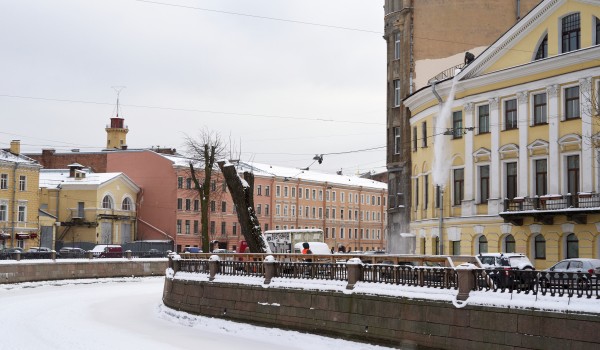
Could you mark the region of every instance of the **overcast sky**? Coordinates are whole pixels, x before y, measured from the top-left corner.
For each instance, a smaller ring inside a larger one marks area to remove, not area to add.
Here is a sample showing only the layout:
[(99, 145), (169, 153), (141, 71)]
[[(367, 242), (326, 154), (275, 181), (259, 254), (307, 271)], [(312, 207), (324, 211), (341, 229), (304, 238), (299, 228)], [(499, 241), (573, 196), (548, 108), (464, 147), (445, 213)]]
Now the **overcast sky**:
[[(0, 2), (0, 45), (2, 49), (0, 69), (0, 147), (7, 148), (11, 139), (21, 139), (23, 152), (41, 152), (42, 148), (94, 150), (105, 147), (106, 134), (104, 129), (115, 112), (116, 86), (124, 86), (120, 94), (121, 112), (129, 129), (127, 140), (129, 148), (170, 147), (182, 150), (184, 135), (195, 136), (205, 127), (233, 141), (245, 160), (294, 167), (305, 167), (312, 163), (314, 154), (325, 154), (323, 164), (311, 165), (311, 170), (330, 172), (342, 169), (346, 175), (372, 170), (383, 171), (385, 163), (385, 132), (386, 66), (383, 33), (383, 0), (160, 0), (156, 1), (124, 0), (20, 0)], [(330, 154), (373, 148), (377, 150), (339, 155)]]

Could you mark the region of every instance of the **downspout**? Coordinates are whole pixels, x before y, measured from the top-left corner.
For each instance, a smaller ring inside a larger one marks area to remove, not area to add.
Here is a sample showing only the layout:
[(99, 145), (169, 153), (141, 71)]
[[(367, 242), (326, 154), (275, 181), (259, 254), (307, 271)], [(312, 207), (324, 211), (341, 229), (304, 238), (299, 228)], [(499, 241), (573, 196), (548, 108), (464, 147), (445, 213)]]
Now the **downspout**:
[[(438, 193), (440, 197), (439, 210), (440, 215), (439, 216), (438, 236), (439, 240), (439, 255), (443, 255), (443, 237), (442, 233), (443, 229), (443, 191), (442, 186), (438, 185)], [(437, 80), (433, 80), (431, 84), (432, 86), (432, 92), (436, 97), (439, 101), (440, 105), (443, 104), (443, 100), (437, 92), (435, 88)]]
[(18, 166), (18, 162), (15, 162), (13, 170), (12, 202), (11, 229), (11, 247), (15, 247), (14, 243), (15, 239), (15, 217), (17, 213), (15, 209), (17, 207), (16, 192), (16, 174)]
[(432, 89), (432, 93), (435, 95), (441, 105), (443, 102), (443, 101), (439, 94), (437, 92), (435, 87), (436, 87), (437, 80), (436, 79), (431, 82)]
[(520, 20), (520, 0), (516, 0), (516, 19), (517, 21)]

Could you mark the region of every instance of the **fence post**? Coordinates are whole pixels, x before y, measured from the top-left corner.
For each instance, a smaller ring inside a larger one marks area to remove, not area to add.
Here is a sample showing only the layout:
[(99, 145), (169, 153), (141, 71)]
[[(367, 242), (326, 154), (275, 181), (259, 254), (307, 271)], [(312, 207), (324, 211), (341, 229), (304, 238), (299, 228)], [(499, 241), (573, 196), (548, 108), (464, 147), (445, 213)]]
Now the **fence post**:
[(51, 250), (51, 254), (50, 255), (52, 260), (55, 261), (56, 259), (57, 254), (55, 250)]
[(18, 251), (16, 251), (12, 253), (12, 259), (18, 261), (22, 260), (21, 259), (21, 253)]
[(218, 273), (219, 267), (219, 260), (220, 260), (218, 255), (211, 255), (209, 259), (209, 272), (210, 276), (209, 277), (209, 281), (213, 281), (215, 279), (215, 275)]
[(355, 285), (358, 281), (362, 280), (362, 261), (358, 258), (351, 258), (346, 263), (348, 274), (348, 283), (345, 289), (354, 289)]
[(89, 259), (93, 259), (94, 256), (92, 251), (87, 251), (86, 253), (86, 257)]
[(474, 289), (475, 285), (475, 279), (473, 271), (476, 267), (475, 265), (469, 263), (465, 263), (455, 267), (458, 275), (458, 289), (457, 300), (463, 301), (468, 299), (470, 291)]
[(125, 253), (125, 255), (126, 259), (131, 260), (132, 258), (132, 252), (131, 250), (127, 250)]
[(270, 284), (272, 278), (275, 277), (276, 273), (276, 265), (277, 261), (275, 259), (272, 255), (269, 255), (265, 257), (264, 262), (263, 260), (265, 278), (264, 283), (266, 285)]

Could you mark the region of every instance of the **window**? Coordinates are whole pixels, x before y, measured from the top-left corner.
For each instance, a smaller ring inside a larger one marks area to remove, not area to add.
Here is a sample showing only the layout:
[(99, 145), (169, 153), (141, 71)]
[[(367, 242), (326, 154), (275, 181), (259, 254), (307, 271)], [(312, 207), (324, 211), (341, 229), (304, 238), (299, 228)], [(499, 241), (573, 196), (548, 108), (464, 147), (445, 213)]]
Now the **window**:
[(8, 174), (0, 174), (0, 189), (8, 189)]
[(232, 227), (232, 235), (235, 236), (237, 235), (237, 223), (235, 222), (233, 222)]
[(543, 59), (544, 58), (548, 57), (548, 35), (546, 35), (538, 47), (538, 49), (536, 53), (535, 60)]
[(122, 204), (122, 210), (131, 211), (133, 207), (131, 199), (128, 197), (127, 197), (123, 199)]
[(316, 190), (313, 189), (312, 192), (312, 200), (316, 200)]
[(182, 221), (181, 219), (177, 219), (176, 224), (176, 232), (177, 234), (181, 234), (182, 228)]
[(105, 195), (102, 202), (102, 208), (107, 209), (113, 209), (114, 206), (112, 198), (108, 195)]
[(534, 246), (534, 258), (537, 259), (545, 259), (546, 257), (546, 242), (544, 238), (541, 234), (539, 234), (535, 237)]
[(191, 209), (191, 199), (185, 199), (185, 209), (186, 211), (190, 211)]
[(262, 194), (262, 185), (258, 185), (257, 188), (257, 196), (261, 196)]
[(567, 236), (566, 243), (566, 258), (577, 258), (579, 257), (578, 250), (578, 239), (573, 232)]
[(569, 194), (576, 195), (579, 191), (579, 177), (580, 179), (579, 172), (579, 155), (574, 155), (570, 156), (567, 156), (567, 190)]
[(321, 202), (323, 199), (323, 190), (319, 190), (319, 194), (318, 198)]
[(417, 206), (418, 208), (419, 202), (419, 180), (417, 177), (415, 180), (415, 211)]
[(478, 243), (478, 247), (479, 253), (487, 253), (488, 251), (488, 242), (485, 236), (484, 237), (483, 235), (479, 237)]
[(534, 107), (533, 114), (534, 118), (533, 125), (547, 124), (547, 98), (546, 93), (537, 94), (533, 95), (533, 109)]
[(270, 186), (265, 186), (265, 196), (270, 196)]
[(307, 187), (307, 189), (305, 189), (305, 199), (308, 199), (306, 200), (310, 199), (310, 191)]
[(324, 208), (320, 207), (318, 209), (318, 218), (321, 219), (323, 218), (323, 209)]
[(418, 139), (417, 132), (417, 128), (415, 125), (413, 128), (413, 151), (417, 151), (417, 145)]
[(199, 209), (199, 201), (197, 198), (195, 201), (194, 199), (194, 204), (193, 209), (194, 211), (198, 211)]
[(20, 175), (19, 178), (19, 191), (26, 191), (26, 176), (22, 175)]
[(454, 196), (453, 197), (453, 204), (456, 205), (461, 205), (462, 201), (464, 197), (464, 169), (460, 168), (462, 169), (454, 169), (453, 172), (454, 177), (453, 182), (454, 180), (453, 192)]
[(210, 221), (210, 234), (213, 234), (214, 235), (216, 231), (216, 222), (214, 221)]
[(463, 133), (462, 124), (462, 111), (456, 111), (452, 113), (453, 117), (453, 125), (452, 123), (453, 131), (453, 139), (463, 138), (462, 137)]
[(399, 127), (395, 127), (393, 128), (394, 136), (394, 154), (400, 154), (401, 152), (401, 128)]
[(2, 201), (0, 201), (0, 222), (3, 221), (7, 221), (8, 219), (8, 202), (4, 200)]
[(539, 159), (535, 161), (535, 186), (536, 192), (534, 193), (538, 196), (547, 195), (547, 159)]
[(276, 204), (276, 210), (275, 214), (276, 216), (280, 216), (280, 211), (281, 213), (280, 207), (281, 209), (280, 204)]
[(191, 189), (192, 187), (192, 180), (191, 178), (187, 178), (186, 181), (186, 189)]
[(296, 216), (296, 207), (295, 205), (291, 205), (290, 209), (291, 213), (291, 216), (294, 217)]
[(211, 190), (212, 192), (216, 192), (217, 185), (216, 187), (216, 181), (212, 181), (211, 184)]
[(296, 187), (292, 187), (291, 190), (291, 197), (294, 198), (296, 197)]
[(281, 186), (277, 185), (276, 188), (276, 197), (281, 197)]
[(284, 205), (283, 208), (283, 216), (286, 216), (287, 218), (288, 214), (288, 205)]
[(429, 186), (429, 179), (428, 175), (425, 175), (424, 178), (424, 194), (423, 209), (427, 209), (428, 208), (428, 204)]
[(516, 245), (514, 237), (510, 234), (508, 234), (505, 238), (504, 240), (505, 250), (506, 253), (514, 253), (515, 251)]
[(283, 191), (284, 197), (288, 197), (289, 193), (289, 189), (288, 186), (284, 186)]
[(198, 234), (199, 232), (199, 222), (198, 220), (194, 220), (193, 225), (193, 232), (194, 234)]
[(479, 166), (479, 185), (480, 199), (479, 203), (482, 204), (487, 204), (489, 197), (489, 165), (485, 165), (483, 166)]
[(454, 255), (461, 255), (460, 250), (460, 241), (451, 241), (451, 246), (452, 250), (451, 254)]
[(399, 107), (401, 104), (401, 87), (400, 80), (395, 80), (393, 81), (394, 89), (394, 107)]
[(336, 198), (336, 191), (332, 191), (332, 201), (336, 202), (334, 201), (338, 200)]
[(401, 32), (398, 32), (394, 34), (394, 59), (398, 60), (399, 58), (400, 60), (401, 48)]
[(268, 216), (269, 214), (269, 205), (267, 204), (265, 204), (265, 216)]
[(226, 235), (226, 222), (221, 222), (221, 235)]
[(210, 208), (211, 212), (216, 212), (216, 203), (215, 201), (211, 201), (210, 204)]
[(511, 199), (517, 196), (517, 162), (512, 162), (510, 163), (506, 163), (506, 198)]
[(181, 198), (177, 198), (177, 210), (183, 210), (183, 199)]
[(482, 106), (478, 106), (478, 128), (479, 134), (485, 133), (489, 133), (490, 129), (489, 128), (489, 105), (480, 105)]
[(342, 228), (344, 227), (340, 228), (340, 239), (344, 239), (344, 228)]
[(226, 201), (222, 201), (221, 210), (224, 213), (228, 212), (227, 211), (227, 203)]
[(262, 208), (261, 204), (257, 204), (256, 209), (256, 215), (261, 215), (262, 209)]
[(565, 94), (565, 109), (564, 111), (565, 119), (572, 119), (580, 117), (579, 98), (579, 86), (575, 86), (573, 87), (567, 88), (564, 90)]
[(25, 222), (28, 220), (26, 219), (27, 213), (27, 203), (25, 202), (19, 202), (18, 205), (17, 221), (20, 222)]
[(177, 187), (180, 189), (184, 188), (183, 187), (183, 179), (184, 181), (183, 177), (178, 177), (177, 180)]
[(509, 130), (518, 128), (517, 111), (517, 101), (516, 99), (512, 99), (504, 102), (505, 112), (505, 130)]
[(580, 18), (579, 13), (575, 13), (562, 18), (562, 53), (570, 52), (571, 51), (580, 49)]
[(597, 18), (595, 18), (596, 26), (596, 38), (595, 43), (596, 45), (600, 45), (600, 20)]
[(190, 220), (185, 220), (185, 234), (190, 234)]
[(427, 124), (428, 123), (424, 122), (422, 124), (422, 141), (421, 139), (422, 148), (426, 148), (427, 146)]

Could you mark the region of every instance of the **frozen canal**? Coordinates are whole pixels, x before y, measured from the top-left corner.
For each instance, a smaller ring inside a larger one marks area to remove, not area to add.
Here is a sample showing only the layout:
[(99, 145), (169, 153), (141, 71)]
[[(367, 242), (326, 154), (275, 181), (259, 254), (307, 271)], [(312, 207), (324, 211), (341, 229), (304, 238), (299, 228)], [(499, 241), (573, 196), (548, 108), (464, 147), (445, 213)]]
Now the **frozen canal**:
[(84, 349), (88, 350), (105, 349), (204, 349), (235, 350), (301, 349), (312, 350), (337, 349), (351, 350), (384, 349), (388, 348), (289, 331), (254, 326), (181, 313), (166, 308), (161, 301), (164, 278), (158, 278), (62, 281), (0, 285), (0, 316), (3, 334), (0, 344), (1, 349)]

